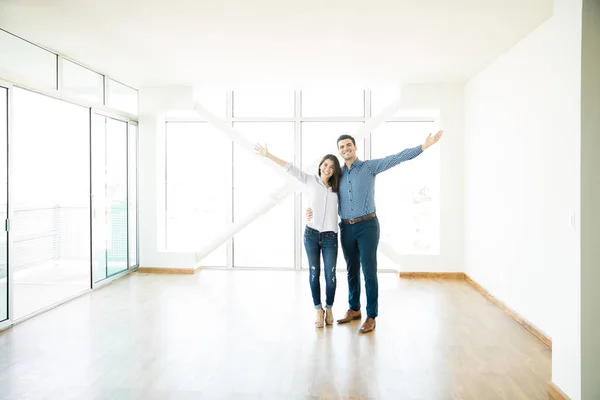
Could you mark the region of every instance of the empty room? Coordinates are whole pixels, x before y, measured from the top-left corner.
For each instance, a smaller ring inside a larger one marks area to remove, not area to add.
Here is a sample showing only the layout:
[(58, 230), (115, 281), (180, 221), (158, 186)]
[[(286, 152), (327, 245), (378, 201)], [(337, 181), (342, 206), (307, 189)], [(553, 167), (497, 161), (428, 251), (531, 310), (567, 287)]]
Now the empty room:
[(5, 230), (0, 230), (0, 400), (301, 399), (516, 400), (541, 399), (600, 400), (600, 244), (600, 157), (600, 0), (275, 1), (5, 0), (0, 1), (0, 215)]

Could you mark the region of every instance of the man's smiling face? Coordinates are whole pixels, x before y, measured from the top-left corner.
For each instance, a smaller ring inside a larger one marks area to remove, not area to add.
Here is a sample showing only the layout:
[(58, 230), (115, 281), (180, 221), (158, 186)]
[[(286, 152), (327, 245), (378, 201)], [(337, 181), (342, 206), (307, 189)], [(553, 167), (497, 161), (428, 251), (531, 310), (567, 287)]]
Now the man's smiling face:
[(340, 154), (344, 160), (353, 160), (356, 156), (356, 147), (353, 143), (351, 139), (343, 139), (338, 142), (338, 149)]

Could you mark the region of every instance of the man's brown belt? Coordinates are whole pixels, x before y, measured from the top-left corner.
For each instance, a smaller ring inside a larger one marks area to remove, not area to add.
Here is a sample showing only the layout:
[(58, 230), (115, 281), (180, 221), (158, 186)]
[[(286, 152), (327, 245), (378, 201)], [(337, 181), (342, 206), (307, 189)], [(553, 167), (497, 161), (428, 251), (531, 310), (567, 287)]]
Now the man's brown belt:
[(364, 216), (352, 219), (342, 219), (342, 222), (345, 224), (354, 224), (358, 222), (365, 221), (369, 220), (375, 217), (376, 217), (376, 213), (372, 213)]

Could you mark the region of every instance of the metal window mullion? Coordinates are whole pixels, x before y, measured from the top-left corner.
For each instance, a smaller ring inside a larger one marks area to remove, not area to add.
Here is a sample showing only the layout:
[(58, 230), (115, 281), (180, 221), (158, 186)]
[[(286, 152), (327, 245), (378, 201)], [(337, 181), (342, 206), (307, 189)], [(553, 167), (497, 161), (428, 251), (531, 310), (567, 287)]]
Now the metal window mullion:
[[(228, 208), (229, 212), (227, 216), (228, 221), (233, 224), (235, 220), (234, 205), (235, 190), (234, 181), (234, 142), (231, 140), (231, 187), (230, 196), (228, 196), (229, 206)], [(233, 93), (230, 89), (226, 94), (226, 123), (233, 127)], [(232, 236), (227, 240), (226, 249), (227, 258), (226, 263), (227, 268), (234, 268), (234, 237)]]
[(364, 122), (368, 119), (364, 117), (301, 117), (300, 120), (302, 122)]
[(12, 112), (13, 108), (13, 88), (10, 84), (6, 85), (2, 85), (7, 88), (7, 134), (6, 141), (7, 173), (5, 177), (7, 180), (6, 186), (7, 190), (7, 220), (8, 222), (6, 258), (7, 262), (7, 295), (8, 305), (7, 309), (8, 317), (6, 322), (7, 326), (12, 325), (14, 318), (14, 275), (11, 266), (11, 250), (13, 247), (12, 233), (10, 231), (14, 208), (12, 198), (12, 169), (13, 163), (11, 150), (13, 134)]
[(126, 173), (126, 213), (126, 270), (130, 269), (130, 209), (129, 205), (130, 197), (130, 189), (129, 185), (131, 184), (130, 179), (129, 173), (130, 165), (130, 145), (131, 125), (127, 122), (126, 139), (126, 169), (125, 167)]
[(94, 183), (93, 176), (94, 178), (93, 160), (94, 162), (93, 153), (93, 136), (92, 138), (93, 130), (93, 111), (90, 107), (88, 111), (89, 121), (89, 129), (88, 133), (89, 147), (88, 151), (89, 153), (89, 206), (90, 204), (89, 214), (90, 230), (89, 228), (90, 235), (89, 239), (90, 249), (90, 289), (95, 289), (94, 270), (94, 220), (94, 196), (93, 187)]
[(140, 240), (139, 239), (139, 202), (139, 124), (136, 123), (135, 152), (135, 179), (136, 183), (135, 194), (136, 204), (135, 202), (136, 212), (136, 248), (135, 265), (136, 269), (139, 268), (139, 256), (140, 252), (139, 247)]
[(56, 55), (56, 89), (58, 92), (62, 92), (61, 88), (62, 86), (63, 77), (62, 73), (63, 67), (63, 61), (61, 56), (60, 55)]
[(233, 117), (231, 118), (233, 122), (295, 122), (297, 118), (281, 117)]
[[(294, 267), (297, 271), (301, 269), (302, 259), (302, 236), (301, 232), (302, 220), (301, 216), (302, 200), (302, 193), (296, 192), (294, 195), (294, 262)], [(301, 102), (302, 98), (300, 90), (295, 90), (294, 113), (294, 163), (297, 167), (302, 168), (302, 136), (301, 113)]]

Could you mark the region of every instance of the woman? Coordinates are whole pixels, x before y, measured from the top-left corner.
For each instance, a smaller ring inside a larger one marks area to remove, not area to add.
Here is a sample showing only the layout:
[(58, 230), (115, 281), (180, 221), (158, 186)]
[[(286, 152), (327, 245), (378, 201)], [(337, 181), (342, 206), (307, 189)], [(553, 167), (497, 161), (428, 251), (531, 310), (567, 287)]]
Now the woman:
[[(332, 308), (336, 289), (336, 265), (338, 250), (338, 192), (341, 173), (341, 168), (337, 157), (331, 154), (324, 156), (318, 167), (317, 175), (305, 173), (290, 163), (280, 159), (270, 153), (266, 146), (256, 145), (255, 149), (258, 154), (271, 160), (282, 167), (307, 187), (308, 201), (308, 206), (312, 211), (312, 217), (305, 228), (304, 237), (304, 243), (310, 269), (310, 285), (316, 313), (315, 327), (320, 328), (325, 324), (329, 325), (333, 324)], [(320, 262), (322, 252), (325, 273), (326, 289), (326, 298), (325, 311), (322, 307), (320, 285)]]

